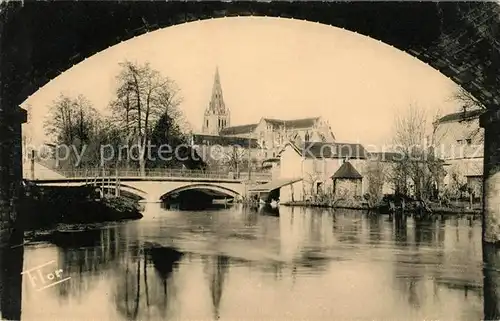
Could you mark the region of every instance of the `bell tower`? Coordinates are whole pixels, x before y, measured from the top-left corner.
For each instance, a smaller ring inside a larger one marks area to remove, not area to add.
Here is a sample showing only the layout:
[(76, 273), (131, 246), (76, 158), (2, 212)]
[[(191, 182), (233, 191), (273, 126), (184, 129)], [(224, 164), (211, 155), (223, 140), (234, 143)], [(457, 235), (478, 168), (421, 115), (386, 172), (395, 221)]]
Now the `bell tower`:
[(213, 86), (211, 99), (207, 108), (205, 111), (202, 129), (202, 133), (212, 135), (218, 135), (221, 130), (226, 127), (230, 127), (230, 111), (226, 107), (224, 102), (218, 67), (216, 67)]

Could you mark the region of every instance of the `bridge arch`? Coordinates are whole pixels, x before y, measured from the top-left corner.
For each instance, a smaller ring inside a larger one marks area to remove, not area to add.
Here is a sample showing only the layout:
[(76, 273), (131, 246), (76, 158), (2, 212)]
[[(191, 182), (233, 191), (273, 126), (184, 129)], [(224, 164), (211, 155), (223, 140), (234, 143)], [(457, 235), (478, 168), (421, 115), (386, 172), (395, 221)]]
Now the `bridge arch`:
[[(199, 20), (239, 16), (259, 16), (289, 18), (320, 23), (356, 32), (383, 42), (408, 53), (430, 65), (460, 85), (487, 106), (500, 103), (500, 81), (496, 73), (500, 66), (499, 51), (496, 34), (485, 34), (482, 26), (498, 24), (498, 3), (487, 3), (377, 2), (344, 3), (340, 2), (301, 2), (291, 3), (277, 2), (265, 3), (255, 2), (241, 3), (227, 2), (223, 3), (159, 2), (155, 1), (133, 2), (4, 2), (0, 8), (5, 22), (3, 27), (2, 50), (3, 61), (9, 61), (8, 72), (2, 72), (2, 81), (10, 84), (5, 93), (12, 99), (6, 100), (18, 105), (34, 92), (64, 71), (93, 55), (116, 44), (158, 29)], [(54, 23), (48, 25), (44, 22), (48, 19)], [(78, 41), (84, 37), (87, 41)]]
[(214, 196), (219, 197), (229, 197), (233, 198), (237, 197), (242, 196), (240, 193), (232, 189), (223, 186), (212, 184), (189, 184), (174, 189), (164, 193), (158, 199), (163, 200), (170, 196), (184, 192), (189, 191), (194, 191), (207, 192)]

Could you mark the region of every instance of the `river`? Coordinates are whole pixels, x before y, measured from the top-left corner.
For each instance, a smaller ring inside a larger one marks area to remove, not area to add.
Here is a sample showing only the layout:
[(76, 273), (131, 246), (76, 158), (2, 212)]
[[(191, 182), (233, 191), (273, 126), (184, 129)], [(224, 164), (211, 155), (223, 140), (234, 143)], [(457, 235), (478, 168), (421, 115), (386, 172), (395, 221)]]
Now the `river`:
[[(23, 246), (23, 271), (45, 264), (40, 274), (22, 274), (21, 320), (311, 320), (480, 320), (483, 316), (483, 281), (481, 245), (481, 220), (468, 217), (445, 217), (427, 221), (416, 221), (409, 217), (404, 224), (397, 225), (386, 216), (369, 216), (358, 211), (311, 209), (282, 207), (278, 216), (239, 207), (192, 212), (165, 210), (158, 204), (148, 204), (142, 220), (98, 225), (88, 231), (57, 233)], [(50, 271), (62, 270), (56, 276)]]

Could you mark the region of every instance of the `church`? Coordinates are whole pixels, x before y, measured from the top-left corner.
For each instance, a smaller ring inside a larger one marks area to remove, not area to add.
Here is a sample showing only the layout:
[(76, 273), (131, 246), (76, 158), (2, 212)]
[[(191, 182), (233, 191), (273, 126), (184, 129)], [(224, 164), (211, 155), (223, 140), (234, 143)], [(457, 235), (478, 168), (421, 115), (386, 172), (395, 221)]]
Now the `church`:
[(210, 101), (204, 113), (203, 120), (202, 130), (200, 134), (193, 134), (191, 142), (195, 145), (220, 145), (224, 146), (237, 145), (251, 150), (258, 148), (259, 152), (252, 153), (252, 158), (258, 158), (262, 160), (269, 158), (275, 158), (287, 142), (291, 141), (296, 143), (300, 143), (306, 141), (313, 141), (329, 143), (335, 142), (335, 137), (328, 122), (321, 117), (315, 117), (289, 120), (269, 118), (262, 118), (257, 122), (249, 124), (244, 124), (235, 126), (231, 126), (231, 116), (230, 109), (225, 105), (219, 72), (216, 68)]

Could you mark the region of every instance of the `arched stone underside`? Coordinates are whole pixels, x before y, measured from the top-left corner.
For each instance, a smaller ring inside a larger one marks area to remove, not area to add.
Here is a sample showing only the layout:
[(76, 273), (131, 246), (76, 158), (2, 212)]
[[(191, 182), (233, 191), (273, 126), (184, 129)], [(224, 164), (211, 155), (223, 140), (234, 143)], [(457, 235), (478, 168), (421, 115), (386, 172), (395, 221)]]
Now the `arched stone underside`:
[(174, 194), (178, 194), (187, 191), (195, 191), (206, 192), (212, 196), (216, 196), (221, 197), (226, 196), (234, 198), (235, 197), (241, 196), (241, 194), (234, 190), (221, 186), (214, 185), (210, 184), (191, 184), (174, 189), (163, 194), (158, 198), (161, 200), (169, 196)]
[(87, 2), (66, 1), (54, 3), (24, 1), (24, 5), (16, 1), (1, 5), (1, 17), (3, 21), (1, 45), (2, 57), (2, 83), (8, 82), (10, 86), (2, 88), (2, 101), (8, 105), (18, 105), (46, 83), (74, 65), (102, 50), (133, 37), (161, 28), (192, 21), (230, 16), (265, 16), (293, 18), (326, 24), (350, 30), (376, 39), (409, 53), (440, 71), (472, 94), (488, 107), (500, 104), (500, 82), (499, 78), (500, 62), (499, 12), (497, 3), (370, 2), (349, 3), (345, 2), (297, 2), (293, 3), (277, 2), (271, 3), (249, 2), (189, 2), (131, 1), (117, 2), (113, 1)]
[[(61, 1), (54, 3), (25, 0), (0, 3), (0, 164), (0, 213), (2, 222), (18, 222), (15, 211), (22, 175), (20, 123), (27, 117), (18, 108), (19, 104), (46, 83), (82, 60), (117, 43), (156, 29), (191, 21), (229, 16), (260, 16), (283, 17), (317, 22), (350, 30), (379, 40), (411, 54), (452, 79), (479, 100), (489, 111), (482, 120), (485, 131), (485, 207), (483, 237), (487, 244), (500, 241), (500, 129), (500, 79), (500, 53), (499, 8), (497, 2), (362, 2), (356, 3), (307, 1), (287, 2), (219, 2), (101, 1)], [(486, 246), (483, 250), (485, 261), (497, 268), (485, 269), (484, 288), (484, 319), (500, 319), (500, 279), (497, 272), (500, 265), (500, 250)]]

